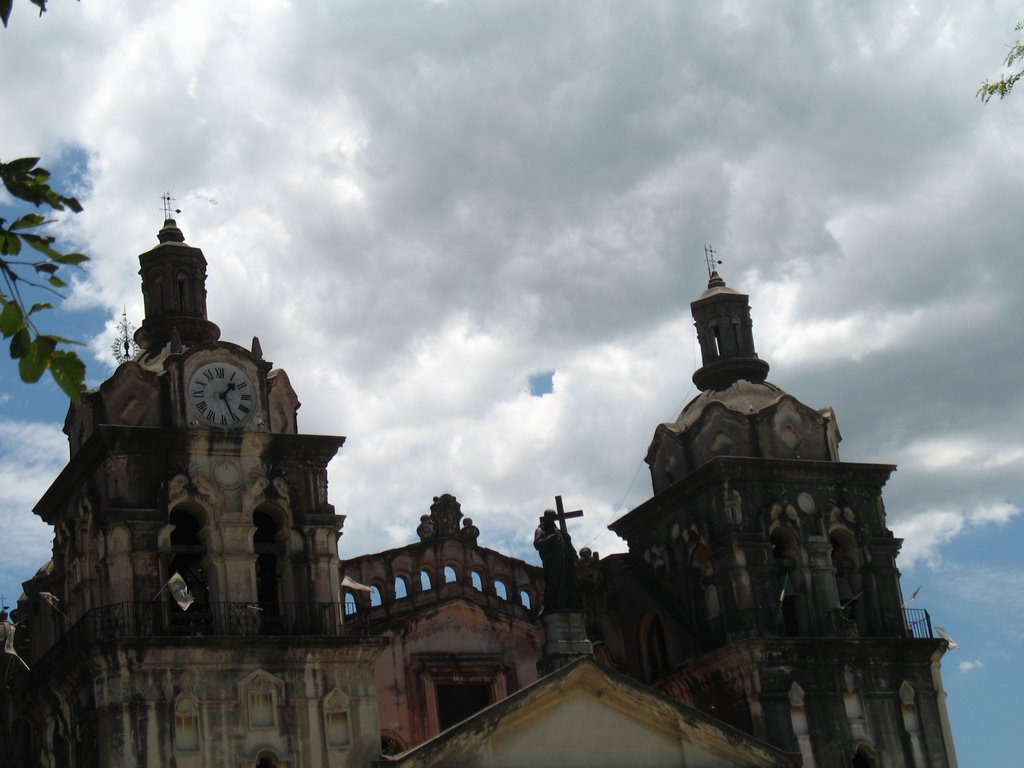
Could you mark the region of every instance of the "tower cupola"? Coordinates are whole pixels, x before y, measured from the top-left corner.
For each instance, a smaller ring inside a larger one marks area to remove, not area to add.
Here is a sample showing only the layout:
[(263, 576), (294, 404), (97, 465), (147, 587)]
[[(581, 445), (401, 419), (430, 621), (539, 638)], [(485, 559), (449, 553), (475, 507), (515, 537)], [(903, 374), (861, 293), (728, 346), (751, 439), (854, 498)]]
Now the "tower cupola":
[(220, 336), (220, 328), (207, 319), (205, 279), (207, 263), (201, 249), (187, 245), (184, 236), (173, 218), (167, 218), (158, 234), (159, 245), (139, 256), (146, 317), (135, 334), (135, 340), (141, 348), (150, 351), (160, 348), (175, 336), (185, 345), (216, 341)]
[(693, 374), (692, 381), (701, 390), (722, 389), (739, 380), (761, 383), (766, 379), (770, 365), (758, 357), (755, 351), (752, 333), (752, 323), (748, 296), (728, 287), (715, 270), (710, 276), (708, 287), (691, 305), (702, 356), (702, 367)]

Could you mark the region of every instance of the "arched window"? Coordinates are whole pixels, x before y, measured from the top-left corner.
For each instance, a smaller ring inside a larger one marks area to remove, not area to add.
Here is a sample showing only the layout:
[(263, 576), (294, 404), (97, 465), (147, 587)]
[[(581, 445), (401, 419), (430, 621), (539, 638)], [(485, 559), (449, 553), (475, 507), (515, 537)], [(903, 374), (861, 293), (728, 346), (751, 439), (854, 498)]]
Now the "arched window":
[(857, 607), (861, 596), (860, 589), (860, 579), (857, 570), (856, 541), (848, 530), (838, 529), (833, 531), (830, 536), (832, 564), (835, 570), (835, 578), (840, 608), (846, 618), (856, 622), (857, 616)]
[(174, 747), (176, 751), (184, 752), (197, 751), (200, 747), (199, 720), (199, 711), (194, 697), (183, 694), (175, 704), (175, 722)]
[(495, 594), (502, 600), (508, 601), (508, 592), (506, 586), (501, 580), (497, 579), (493, 582), (494, 586)]
[(799, 592), (795, 577), (798, 569), (799, 557), (796, 535), (791, 531), (783, 527), (778, 527), (771, 533), (771, 542), (773, 546), (773, 555), (776, 565), (778, 580), (777, 584), (783, 629), (786, 636), (796, 636), (800, 635), (798, 607)]
[(371, 607), (376, 607), (382, 605), (382, 599), (380, 589), (375, 585), (371, 585), (370, 590), (370, 603)]
[(408, 590), (406, 581), (403, 577), (399, 576), (395, 578), (395, 596), (396, 600), (406, 598), (408, 595)]
[(530, 596), (528, 592), (522, 589), (519, 594), (521, 604), (528, 609), (532, 609), (532, 604)]
[(861, 744), (858, 747), (852, 758), (852, 764), (853, 768), (876, 768), (877, 764), (873, 751), (865, 745)]
[(345, 591), (344, 596), (344, 611), (345, 615), (354, 615), (357, 611), (357, 606), (356, 599), (353, 593)]
[(179, 506), (169, 514), (169, 522), (173, 527), (170, 536), (171, 559), (168, 564), (167, 577), (171, 578), (176, 573), (181, 576), (194, 602), (187, 611), (183, 611), (176, 600), (170, 599), (170, 619), (172, 627), (184, 634), (195, 634), (208, 632), (210, 619), (208, 577), (204, 570), (205, 547), (199, 536), (202, 526), (197, 515)]
[(254, 551), (256, 555), (256, 576), (257, 598), (262, 620), (280, 616), (281, 591), (280, 587), (281, 579), (279, 554), (280, 546), (278, 539), (280, 528), (274, 519), (264, 511), (258, 509), (253, 514), (253, 522), (255, 529), (253, 536)]
[(270, 751), (265, 751), (260, 753), (256, 763), (256, 768), (276, 768), (279, 764), (275, 756)]
[(643, 649), (644, 673), (649, 683), (662, 678), (668, 670), (668, 658), (667, 647), (660, 617), (649, 613), (641, 623)]
[(471, 573), (471, 583), (474, 589), (482, 592), (483, 588), (482, 577), (476, 570)]
[(690, 557), (690, 564), (699, 574), (695, 582), (702, 587), (700, 596), (695, 599), (699, 608), (702, 602), (706, 618), (709, 622), (718, 618), (720, 614), (720, 607), (717, 588), (713, 580), (714, 576), (714, 569), (710, 561), (710, 554), (707, 546), (703, 543), (699, 543), (693, 550)]
[(176, 282), (177, 288), (177, 309), (183, 313), (189, 310), (188, 289), (187, 275), (184, 273), (178, 273)]
[(425, 592), (432, 590), (432, 582), (429, 573), (425, 570), (420, 570), (420, 576), (421, 590)]
[(446, 565), (443, 572), (444, 576), (444, 583), (457, 583), (457, 575), (455, 569), (451, 566)]
[(161, 314), (165, 306), (164, 295), (164, 282), (162, 278), (158, 276), (153, 279), (153, 285), (152, 296), (154, 305), (153, 309), (155, 314)]

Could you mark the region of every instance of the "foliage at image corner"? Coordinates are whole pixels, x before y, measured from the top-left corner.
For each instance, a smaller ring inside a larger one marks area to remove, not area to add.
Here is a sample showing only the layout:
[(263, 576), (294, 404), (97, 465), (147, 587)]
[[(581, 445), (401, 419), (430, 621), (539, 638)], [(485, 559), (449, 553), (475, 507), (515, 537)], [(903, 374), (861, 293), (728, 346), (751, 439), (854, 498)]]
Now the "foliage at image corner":
[[(33, 231), (53, 221), (37, 213), (26, 213), (9, 224), (0, 217), (0, 273), (4, 281), (0, 284), (0, 331), (5, 339), (10, 339), (10, 357), (17, 361), (21, 380), (34, 384), (47, 369), (61, 389), (73, 400), (78, 400), (85, 374), (85, 366), (74, 351), (58, 349), (59, 344), (79, 344), (73, 340), (38, 332), (32, 316), (53, 306), (48, 301), (36, 302), (26, 308), (21, 288), (46, 292), (61, 298), (60, 290), (68, 285), (56, 274), (62, 266), (78, 267), (89, 258), (79, 253), (62, 253), (53, 247), (54, 237)], [(22, 158), (6, 163), (0, 162), (0, 179), (9, 193), (17, 199), (57, 211), (81, 212), (82, 208), (77, 199), (60, 193), (49, 186), (50, 173), (38, 166), (39, 158)], [(13, 0), (0, 0), (0, 21), (6, 29), (13, 7)], [(46, 10), (47, 0), (28, 0), (39, 9), (40, 17)], [(35, 251), (21, 258), (23, 244)]]
[[(1017, 82), (1024, 74), (1024, 68), (1014, 73), (1006, 74), (994, 82), (985, 81), (979, 89), (976, 94), (982, 101), (987, 103), (992, 97), (998, 95), (1001, 100), (1008, 96)], [(1024, 43), (1019, 39), (1010, 46), (1004, 61), (1005, 66), (1011, 68), (1024, 62)], [(1024, 21), (1019, 21), (1014, 28), (1017, 33), (1024, 29)]]
[[(6, 27), (13, 7), (13, 0), (0, 0), (0, 21), (2, 21), (4, 27)], [(46, 6), (47, 0), (29, 0), (33, 4), (39, 8), (40, 17), (46, 10)]]
[[(68, 284), (57, 274), (61, 267), (78, 267), (89, 258), (81, 253), (64, 253), (54, 248), (54, 237), (33, 231), (53, 221), (38, 213), (29, 212), (10, 222), (0, 217), (0, 323), (0, 334), (10, 341), (10, 357), (18, 362), (19, 374), (23, 382), (34, 383), (48, 370), (57, 384), (73, 400), (77, 400), (85, 374), (85, 366), (75, 352), (57, 347), (62, 344), (78, 344), (73, 340), (39, 332), (33, 319), (37, 313), (53, 307), (49, 301), (36, 302), (28, 306), (23, 298), (23, 289), (46, 292), (62, 299), (61, 290)], [(83, 209), (77, 199), (61, 194), (49, 185), (50, 173), (38, 166), (39, 158), (21, 158), (8, 162), (0, 162), (0, 179), (11, 196), (39, 207), (78, 213)]]

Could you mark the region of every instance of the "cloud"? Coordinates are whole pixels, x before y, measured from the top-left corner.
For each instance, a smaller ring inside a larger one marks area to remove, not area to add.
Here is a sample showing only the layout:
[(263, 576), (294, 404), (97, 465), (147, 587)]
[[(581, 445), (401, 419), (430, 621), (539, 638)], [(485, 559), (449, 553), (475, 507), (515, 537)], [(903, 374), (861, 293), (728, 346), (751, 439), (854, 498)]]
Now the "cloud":
[(980, 660), (973, 660), (971, 661), (964, 661), (959, 663), (958, 667), (961, 673), (965, 673), (982, 668), (986, 665)]
[[(900, 464), (885, 493), (890, 523), (906, 540), (901, 566), (935, 562), (967, 532), (1016, 517), (1023, 445), (1013, 429), (1024, 414), (1019, 328), (1024, 327), (1016, 253), (1024, 227), (1013, 206), (1022, 189), (1019, 100), (982, 108), (972, 96), (1005, 38), (1013, 6), (944, 8), (930, 13), (892, 2), (764, 6), (746, 1), (702, 8), (679, 4), (401, 3), (397, 10), (370, 1), (309, 8), (258, 0), (243, 5), (96, 1), (52, 10), (40, 25), (20, 21), (0, 55), (10, 70), (35, 73), (7, 84), (10, 109), (0, 119), (6, 145), (46, 157), (65, 151), (86, 169), (81, 188), (86, 211), (59, 226), (93, 257), (71, 303), (104, 310), (111, 320), (91, 343), (93, 382), (109, 373), (109, 347), (123, 306), (136, 326), (143, 318), (136, 254), (154, 245), (162, 192), (172, 191), (188, 241), (207, 253), (209, 313), (227, 338), (246, 345), (257, 334), (268, 357), (287, 370), (302, 400), (300, 427), (350, 438), (331, 468), (331, 499), (348, 518), (342, 552), (353, 554), (412, 540), (416, 522), (437, 492), (453, 491), (482, 530), (480, 542), (530, 557), (534, 518), (559, 493), (586, 513), (573, 536), (607, 550), (623, 546), (604, 526), (651, 491), (642, 458), (655, 428), (691, 397), (696, 355), (688, 304), (704, 287), (702, 244), (714, 243), (728, 284), (751, 293), (758, 350), (773, 366), (771, 379), (811, 405), (834, 405), (843, 428), (845, 459)], [(552, 393), (530, 398), (523, 382), (553, 370)]]
[(891, 524), (895, 534), (904, 539), (900, 560), (901, 566), (909, 569), (922, 561), (933, 569), (938, 568), (942, 560), (942, 547), (971, 528), (991, 524), (1004, 525), (1022, 512), (1017, 506), (1004, 502), (993, 502), (964, 510), (947, 508), (929, 509)]
[(67, 440), (58, 427), (51, 424), (34, 423), (7, 419), (0, 422), (0, 529), (3, 533), (4, 556), (0, 562), (0, 585), (10, 606), (16, 598), (19, 583), (29, 578), (51, 557), (52, 529), (30, 511), (63, 467), (67, 459)]

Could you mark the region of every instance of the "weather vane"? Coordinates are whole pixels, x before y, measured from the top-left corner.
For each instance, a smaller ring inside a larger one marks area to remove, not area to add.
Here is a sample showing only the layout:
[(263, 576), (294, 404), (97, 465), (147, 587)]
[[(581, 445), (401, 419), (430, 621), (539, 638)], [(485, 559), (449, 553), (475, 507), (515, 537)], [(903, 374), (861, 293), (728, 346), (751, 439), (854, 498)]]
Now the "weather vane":
[(712, 276), (716, 265), (720, 265), (724, 262), (715, 259), (717, 253), (711, 245), (707, 244), (704, 247), (705, 255), (709, 277), (709, 280)]
[(138, 348), (134, 340), (134, 326), (127, 320), (126, 308), (124, 308), (121, 320), (117, 325), (118, 335), (112, 345), (111, 350), (116, 361), (120, 364), (132, 359)]
[(181, 213), (181, 209), (173, 208), (171, 203), (176, 199), (171, 196), (169, 192), (165, 192), (161, 197), (165, 219), (171, 219), (174, 214)]

